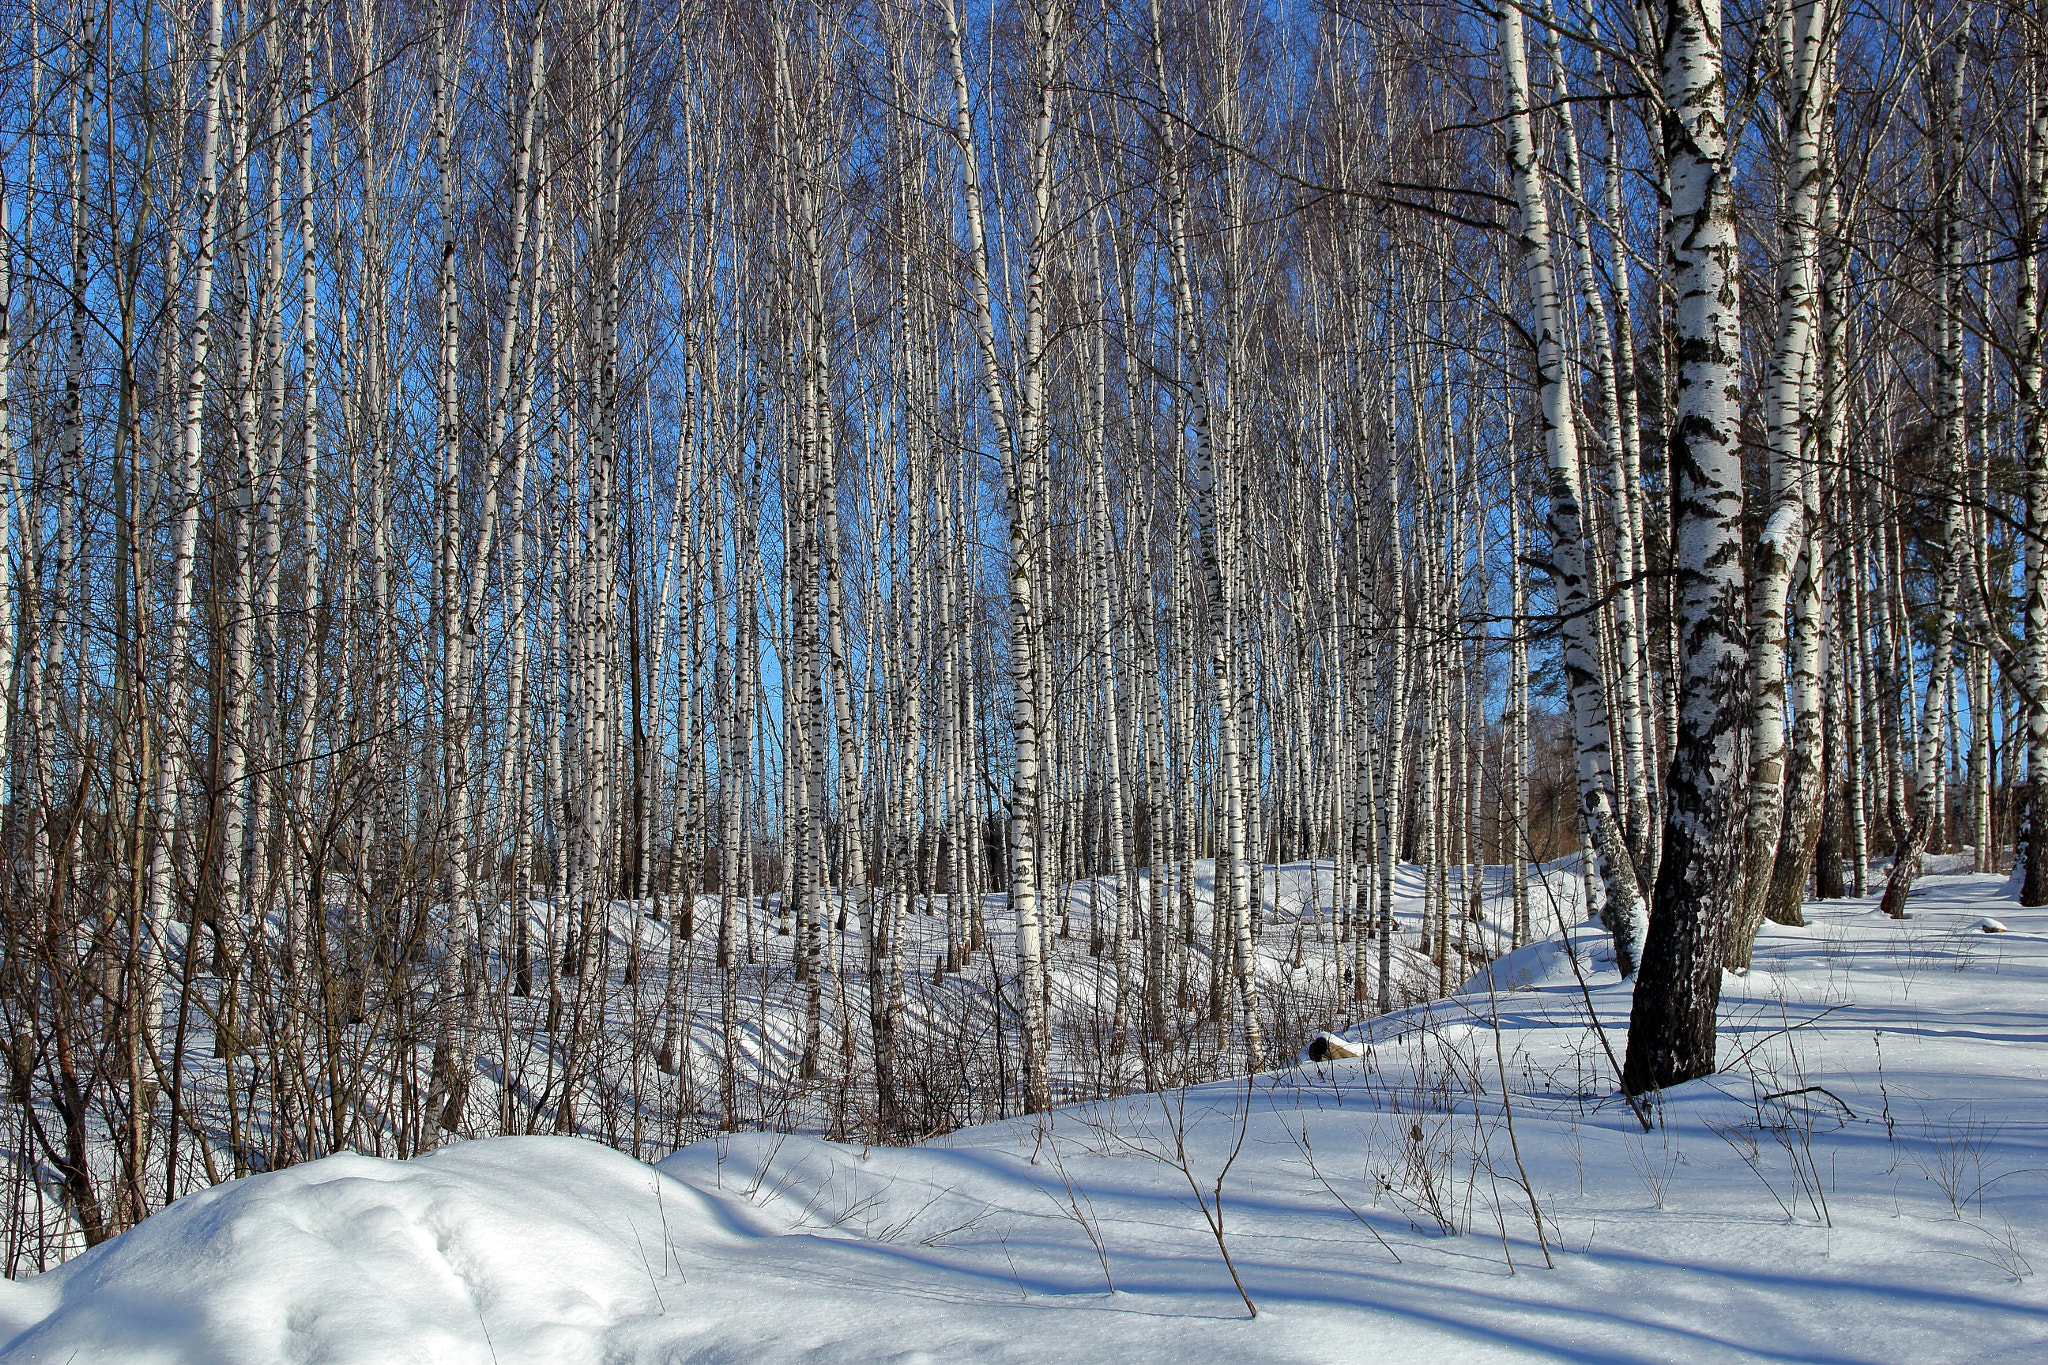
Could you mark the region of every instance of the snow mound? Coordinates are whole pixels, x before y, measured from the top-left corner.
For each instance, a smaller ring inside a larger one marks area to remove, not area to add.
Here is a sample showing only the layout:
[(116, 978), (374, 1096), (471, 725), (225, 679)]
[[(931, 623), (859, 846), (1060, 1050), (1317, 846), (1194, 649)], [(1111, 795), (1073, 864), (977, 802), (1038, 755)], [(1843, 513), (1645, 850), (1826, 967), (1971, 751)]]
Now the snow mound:
[(1556, 938), (1539, 939), (1503, 955), (1467, 980), (1458, 994), (1480, 996), (1538, 989), (1548, 986), (1576, 987), (1581, 975), (1590, 976), (1597, 970), (1612, 969), (1612, 944), (1603, 928), (1582, 926), (1571, 930), (1570, 941), (1582, 964), (1576, 974), (1564, 943)]
[(394, 1361), (497, 1362), (595, 1362), (609, 1357), (608, 1337), (661, 1310), (655, 1281), (669, 1276), (674, 1245), (696, 1248), (743, 1240), (748, 1231), (714, 1199), (593, 1142), (567, 1138), (509, 1137), (462, 1144), (405, 1163), (345, 1154), (195, 1192), (119, 1238), (10, 1290), (0, 1309), (15, 1330), (41, 1319), (6, 1344), (8, 1359), (219, 1363), (298, 1360), (379, 1365)]

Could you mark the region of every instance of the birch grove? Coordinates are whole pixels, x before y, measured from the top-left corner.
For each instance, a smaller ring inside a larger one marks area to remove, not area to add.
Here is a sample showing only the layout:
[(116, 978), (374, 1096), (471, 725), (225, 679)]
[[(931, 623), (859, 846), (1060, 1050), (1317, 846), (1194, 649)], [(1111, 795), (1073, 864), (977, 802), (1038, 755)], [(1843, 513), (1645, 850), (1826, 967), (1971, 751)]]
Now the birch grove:
[(1418, 13), (1372, 0), (1279, 9), (1217, 0), (776, 0), (766, 3), (187, 0), (168, 6), (23, 0), (0, 17), (0, 1020), (7, 1274), (51, 1265), (201, 1186), (348, 1148), (398, 1157), (497, 1132), (579, 1133), (642, 1156), (749, 1127), (909, 1143), (980, 1121), (1291, 1064), (1312, 1035), (1447, 995), (1496, 957), (1595, 917), (1636, 988), (1618, 1087), (1647, 1093), (1713, 1072), (1720, 977), (1811, 897), (1863, 896), (1902, 917), (1929, 862), (2016, 873), (2028, 904), (2048, 895), (2048, 435), (2041, 259), (2048, 220), (2048, 14), (2019, 0), (1868, 10), (1834, 0), (1486, 3)]

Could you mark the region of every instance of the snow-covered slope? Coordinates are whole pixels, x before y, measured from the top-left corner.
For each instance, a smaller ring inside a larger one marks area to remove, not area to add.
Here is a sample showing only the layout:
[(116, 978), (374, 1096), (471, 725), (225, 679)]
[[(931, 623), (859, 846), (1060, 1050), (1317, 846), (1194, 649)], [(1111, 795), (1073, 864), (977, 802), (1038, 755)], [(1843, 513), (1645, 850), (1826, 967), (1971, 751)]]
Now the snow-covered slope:
[[(1648, 1135), (1614, 1093), (1605, 1045), (1587, 1019), (1589, 997), (1618, 1053), (1628, 1000), (1592, 937), (1522, 950), (1456, 998), (1364, 1026), (1366, 1057), (964, 1131), (924, 1149), (866, 1149), (757, 1133), (698, 1143), (652, 1169), (580, 1140), (524, 1138), (465, 1143), (406, 1164), (343, 1156), (197, 1193), (113, 1242), (0, 1294), (6, 1361), (911, 1361), (1601, 1361), (2048, 1362), (2048, 1303), (2033, 1269), (2048, 1250), (2048, 913), (2016, 908), (2000, 877), (1929, 877), (1903, 924), (1877, 917), (1868, 901), (1813, 907), (1807, 929), (1767, 927), (1752, 974), (1726, 979), (1721, 1076), (1667, 1093)], [(1211, 1227), (1220, 1194), (1222, 1243), (1260, 1315), (1249, 1319)]]

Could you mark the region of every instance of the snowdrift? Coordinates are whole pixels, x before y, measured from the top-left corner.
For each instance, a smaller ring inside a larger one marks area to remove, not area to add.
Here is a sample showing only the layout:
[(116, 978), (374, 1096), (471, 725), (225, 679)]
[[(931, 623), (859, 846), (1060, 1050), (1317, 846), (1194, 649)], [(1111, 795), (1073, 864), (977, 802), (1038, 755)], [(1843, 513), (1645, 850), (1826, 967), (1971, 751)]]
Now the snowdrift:
[(11, 1343), (8, 1359), (249, 1362), (540, 1361), (597, 1361), (608, 1357), (616, 1330), (658, 1310), (654, 1291), (662, 1268), (645, 1260), (677, 1245), (705, 1255), (746, 1237), (745, 1224), (718, 1201), (591, 1141), (514, 1136), (454, 1146), (403, 1163), (344, 1154), (197, 1192), (108, 1244), (9, 1291), (0, 1307), (14, 1323), (43, 1319)]

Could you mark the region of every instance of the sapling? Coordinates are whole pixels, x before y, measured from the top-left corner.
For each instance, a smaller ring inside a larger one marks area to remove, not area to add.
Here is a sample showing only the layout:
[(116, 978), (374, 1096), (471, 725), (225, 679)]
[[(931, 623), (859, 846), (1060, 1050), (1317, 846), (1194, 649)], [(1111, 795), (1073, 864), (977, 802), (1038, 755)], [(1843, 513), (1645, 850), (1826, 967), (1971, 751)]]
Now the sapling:
[[(1813, 1146), (1815, 1124), (1823, 1112), (1836, 1115), (1838, 1122), (1856, 1117), (1852, 1108), (1829, 1088), (1814, 1081), (1796, 1044), (1801, 1026), (1791, 1023), (1782, 994), (1777, 1002), (1783, 1026), (1743, 1049), (1725, 1071), (1741, 1067), (1750, 1084), (1750, 1122), (1726, 1126), (1711, 1124), (1707, 1126), (1725, 1141), (1772, 1195), (1789, 1221), (1796, 1221), (1796, 1207), (1802, 1197), (1818, 1222), (1832, 1228), (1826, 1187)], [(1764, 1169), (1757, 1135), (1768, 1130), (1786, 1154), (1796, 1190), (1782, 1194)], [(1759, 1053), (1765, 1044), (1783, 1039), (1786, 1057), (1783, 1069)]]
[(1891, 1169), (1896, 1169), (1896, 1122), (1889, 1105), (1889, 1092), (1884, 1073), (1882, 1053), (1882, 1030), (1874, 1030), (1873, 1043), (1882, 1107), (1882, 1120), (1885, 1124), (1887, 1140), (1894, 1153), (1894, 1161)]
[(1513, 1105), (1504, 1056), (1497, 999), (1495, 994), (1493, 972), (1484, 973), (1488, 986), (1488, 999), (1493, 1035), (1494, 1050), (1503, 1116), (1517, 1173), (1517, 1183), (1528, 1201), (1534, 1227), (1548, 1268), (1556, 1268), (1550, 1253), (1542, 1215), (1522, 1154), (1515, 1126)]
[[(1611, 1041), (1594, 1002), (1568, 926), (1564, 922), (1562, 908), (1546, 880), (1545, 885), (1566, 959), (1570, 964), (1592, 1030), (1598, 1039), (1616, 1078), (1622, 1075), (1622, 1062), (1616, 1055)], [(1624, 1087), (1621, 1094), (1646, 1134), (1652, 1129), (1651, 1103)]]
[(1187, 1088), (1176, 1089), (1171, 1098), (1162, 1096), (1159, 1110), (1166, 1128), (1165, 1140), (1153, 1140), (1148, 1132), (1133, 1136), (1113, 1124), (1097, 1118), (1083, 1117), (1082, 1121), (1104, 1137), (1106, 1144), (1174, 1168), (1188, 1186), (1204, 1224), (1218, 1248), (1219, 1254), (1252, 1319), (1259, 1315), (1232, 1257), (1227, 1240), (1223, 1195), (1228, 1176), (1243, 1150), (1247, 1134), (1254, 1076), (1244, 1075), (1242, 1100), (1232, 1106), (1235, 1131), (1226, 1155), (1213, 1174), (1202, 1174), (1187, 1142), (1193, 1127), (1187, 1113)]
[(1116, 1292), (1098, 1215), (1086, 1190), (1075, 1183), (1067, 1169), (1055, 1134), (1048, 1134), (1046, 1148), (1051, 1165), (1062, 1186), (1063, 1196), (1057, 1196), (1043, 1185), (1038, 1187), (1054, 1205), (1059, 1216), (1075, 1223), (1081, 1228), (1098, 1260), (1109, 1293)]
[[(1625, 1155), (1651, 1195), (1655, 1207), (1660, 1210), (1666, 1208), (1666, 1195), (1675, 1166), (1682, 1161), (1682, 1153), (1674, 1141), (1671, 1131), (1664, 1125), (1661, 1099), (1654, 1099), (1655, 1124), (1645, 1127), (1643, 1134), (1632, 1137), (1624, 1146)], [(1660, 1151), (1650, 1151), (1649, 1133), (1659, 1131)]]
[(1982, 1256), (1966, 1252), (1960, 1253), (1969, 1259), (1978, 1260), (1999, 1270), (2004, 1277), (2016, 1283), (2034, 1273), (2031, 1263), (2020, 1248), (2017, 1233), (2010, 1221), (2000, 1214), (1995, 1214), (2001, 1227), (1995, 1231), (1987, 1225), (1964, 1220), (1964, 1226), (1984, 1236), (1990, 1244), (1989, 1250)]
[(1988, 1175), (1986, 1164), (1997, 1138), (1999, 1125), (1978, 1120), (1968, 1109), (1950, 1115), (1944, 1120), (1930, 1119), (1922, 1108), (1922, 1139), (1907, 1150), (1926, 1178), (1940, 1191), (1957, 1219), (1963, 1219), (1967, 1208), (1973, 1205), (1981, 1215), (1984, 1190), (2004, 1177)]
[(651, 1290), (655, 1296), (660, 1314), (665, 1316), (666, 1312), (665, 1303), (662, 1298), (658, 1283), (637, 1228), (637, 1223), (628, 1216), (628, 1225), (634, 1236), (637, 1252), (643, 1264), (643, 1269), (649, 1281)]
[(1315, 1160), (1307, 1121), (1304, 1117), (1301, 1122), (1301, 1130), (1298, 1135), (1283, 1120), (1282, 1127), (1301, 1152), (1310, 1175), (1348, 1214), (1365, 1227), (1375, 1240), (1397, 1263), (1401, 1263), (1401, 1258), (1375, 1226), (1341, 1194), (1319, 1168)]

